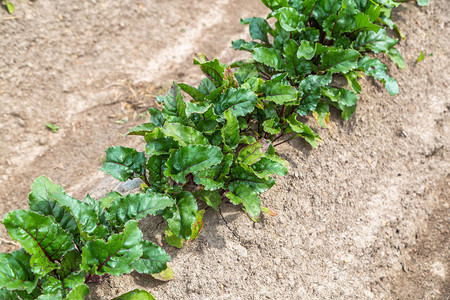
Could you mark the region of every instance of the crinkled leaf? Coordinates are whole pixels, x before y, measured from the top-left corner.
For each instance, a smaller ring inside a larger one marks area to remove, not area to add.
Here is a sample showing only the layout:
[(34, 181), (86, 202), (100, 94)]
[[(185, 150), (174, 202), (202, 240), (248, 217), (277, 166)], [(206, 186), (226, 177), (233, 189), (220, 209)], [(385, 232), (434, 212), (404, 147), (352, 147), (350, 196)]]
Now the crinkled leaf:
[(38, 282), (38, 278), (33, 273), (30, 266), (30, 260), (31, 256), (22, 249), (9, 253), (0, 253), (0, 287), (9, 289), (10, 290), (26, 290), (29, 294), (34, 290)]
[(82, 251), (82, 261), (81, 268), (87, 272), (93, 274), (102, 275), (108, 273), (115, 276), (119, 276), (126, 273), (130, 273), (132, 269), (131, 263), (142, 256), (142, 247), (141, 242), (142, 238), (142, 234), (137, 225), (138, 221), (132, 220), (126, 223), (122, 232), (118, 234), (114, 234), (109, 237), (107, 243), (103, 240), (95, 240), (87, 242)]
[(285, 7), (289, 7), (288, 0), (262, 0), (261, 2), (267, 7), (273, 10), (280, 9), (278, 8)]
[(177, 236), (182, 238), (186, 240), (189, 240), (192, 233), (192, 226), (195, 221), (196, 217), (197, 207), (197, 203), (195, 197), (189, 192), (184, 191), (177, 195), (176, 205), (168, 208), (164, 210), (163, 215), (167, 222), (170, 230), (172, 232)]
[(63, 230), (53, 217), (40, 215), (34, 212), (22, 210), (17, 210), (9, 213), (4, 218), (3, 223), (12, 239), (18, 241), (22, 246), (31, 256), (30, 263), (33, 273), (43, 276), (55, 269), (59, 268), (58, 262), (66, 252), (74, 248), (73, 238), (71, 234)]
[(222, 115), (225, 111), (229, 109), (236, 117), (244, 116), (253, 111), (257, 103), (257, 96), (252, 92), (244, 89), (238, 88), (239, 89), (229, 88), (226, 93), (220, 95), (218, 99), (215, 103), (215, 113), (218, 115)]
[(167, 264), (170, 260), (170, 256), (161, 248), (149, 241), (144, 240), (142, 243), (142, 247), (143, 253), (141, 257), (137, 260), (132, 263), (132, 267), (139, 273), (152, 274), (159, 273), (167, 268)]
[(344, 49), (337, 49), (335, 50), (331, 50), (327, 52), (322, 55), (322, 61), (321, 70), (330, 72), (331, 73), (345, 73), (354, 69), (357, 67), (357, 62), (361, 54), (357, 51), (352, 49), (342, 50)]
[(167, 195), (151, 191), (146, 193), (130, 194), (112, 203), (111, 208), (108, 210), (107, 215), (108, 220), (116, 227), (120, 227), (130, 220), (139, 220), (149, 215), (156, 215), (158, 211), (163, 210), (168, 207), (172, 206), (176, 203), (174, 199)]
[(301, 27), (303, 27), (302, 17), (294, 8), (290, 7), (282, 7), (273, 12), (272, 15), (278, 20), (279, 20), (281, 28), (289, 32), (296, 31)]
[(342, 0), (318, 0), (313, 4), (314, 6), (311, 13), (313, 17), (319, 21), (319, 23), (323, 23), (328, 17), (335, 14), (341, 9), (342, 5)]
[[(164, 137), (158, 139), (152, 140), (147, 143), (145, 149), (146, 154), (151, 157), (154, 156), (164, 154), (169, 154), (172, 149), (178, 149), (180, 144), (171, 137)], [(182, 126), (184, 125), (179, 125)]]
[(204, 201), (207, 205), (211, 207), (216, 211), (221, 203), (221, 196), (217, 190), (213, 191), (201, 190), (194, 192), (194, 197), (197, 199)]
[(99, 202), (101, 206), (104, 209), (109, 209), (113, 202), (118, 200), (123, 197), (122, 196), (121, 194), (115, 191), (108, 193), (108, 195), (103, 198), (100, 199)]
[(266, 44), (266, 45), (270, 45), (270, 43), (268, 37), (268, 33), (271, 29), (270, 26), (266, 20), (262, 18), (256, 17), (252, 17), (254, 18), (242, 19), (241, 20), (241, 24), (249, 24), (249, 31), (252, 38), (252, 39), (256, 40), (260, 40)]
[[(97, 237), (104, 238), (108, 231), (106, 227), (100, 224), (99, 217), (93, 207), (89, 206), (88, 204), (73, 198), (65, 193), (61, 187), (51, 182), (48, 178), (42, 176), (36, 179), (32, 187), (32, 192), (30, 195), (30, 202), (35, 206), (45, 206), (53, 201), (66, 210), (72, 217), (75, 221), (78, 229), (79, 234), (86, 240), (87, 240)], [(41, 204), (37, 203), (39, 200)]]
[(67, 277), (71, 274), (80, 271), (80, 266), (82, 258), (81, 259), (81, 254), (76, 250), (71, 250), (65, 254), (61, 262), (61, 267), (58, 271), (57, 269), (57, 273), (61, 278), (65, 278)]
[(209, 145), (209, 142), (207, 138), (205, 138), (201, 132), (191, 127), (187, 126), (177, 123), (166, 123), (163, 130), (166, 135), (171, 137), (178, 142), (181, 147), (193, 144), (204, 145)]
[(298, 58), (302, 58), (302, 57), (308, 60), (310, 60), (314, 57), (315, 53), (315, 47), (313, 43), (302, 39), (301, 44), (296, 54)]
[(276, 80), (265, 81), (267, 82), (261, 87), (260, 92), (265, 94), (260, 98), (263, 100), (268, 100), (280, 105), (297, 100), (297, 90), (293, 87), (289, 85), (284, 85), (280, 82)]
[(148, 292), (144, 290), (135, 289), (135, 290), (129, 292), (121, 295), (113, 299), (114, 300), (155, 300), (155, 298)]
[(121, 181), (125, 181), (134, 177), (135, 176), (140, 176), (143, 172), (146, 161), (145, 154), (137, 151), (131, 148), (119, 146), (114, 146), (116, 147), (111, 147), (106, 150), (106, 161), (101, 169), (104, 172), (112, 176)]
[(238, 121), (236, 117), (230, 110), (226, 110), (224, 113), (224, 117), (226, 121), (226, 125), (221, 128), (222, 135), (225, 145), (227, 145), (229, 149), (235, 149), (237, 146), (239, 142), (239, 125)]
[(281, 69), (282, 63), (281, 53), (279, 50), (272, 48), (266, 48), (260, 47), (262, 48), (255, 48), (252, 53), (253, 57), (256, 61), (277, 69)]
[(186, 182), (185, 176), (190, 173), (196, 172), (207, 169), (214, 165), (218, 164), (223, 160), (223, 155), (220, 148), (215, 146), (190, 145), (172, 152), (166, 163), (167, 167), (164, 173), (165, 175), (170, 177), (177, 182), (182, 183)]
[(262, 124), (263, 128), (264, 131), (270, 134), (277, 134), (281, 132), (281, 128), (279, 126), (279, 122), (274, 119), (276, 118), (272, 118), (272, 119), (265, 120)]
[(365, 75), (371, 76), (376, 79), (381, 80), (384, 84), (386, 89), (387, 89), (391, 96), (398, 94), (399, 90), (398, 84), (396, 80), (388, 76), (386, 72), (387, 68), (379, 59), (372, 59), (366, 56), (359, 61), (359, 67), (367, 74)]
[(317, 143), (320, 139), (321, 138), (317, 134), (312, 131), (310, 127), (297, 120), (295, 114), (292, 114), (287, 120), (290, 129), (301, 137), (305, 139), (312, 147), (317, 148)]
[(181, 90), (177, 84), (175, 82), (165, 96), (157, 98), (162, 102), (163, 106), (162, 111), (163, 115), (173, 117), (177, 120), (181, 122), (186, 122), (186, 104), (183, 99), (181, 92)]
[(148, 110), (151, 116), (149, 121), (157, 127), (161, 127), (164, 125), (165, 121), (165, 119), (161, 111), (161, 110), (158, 109), (154, 107), (150, 107)]
[(284, 160), (277, 160), (277, 161), (270, 158), (264, 157), (254, 164), (250, 166), (258, 177), (261, 178), (266, 178), (270, 175), (276, 174), (281, 176), (285, 176), (286, 175), (288, 170), (287, 169), (286, 163), (280, 163)]
[(253, 188), (257, 194), (264, 192), (269, 189), (273, 186), (275, 182), (272, 178), (267, 179), (261, 178), (255, 175), (253, 171), (246, 170), (241, 165), (237, 165), (231, 168), (231, 180), (229, 181), (228, 188), (231, 192), (235, 192), (236, 188), (242, 185), (247, 185)]
[(76, 220), (74, 218), (71, 213), (60, 205), (53, 199), (51, 195), (60, 194), (65, 194), (64, 190), (59, 186), (52, 183), (48, 178), (41, 176), (36, 179), (31, 186), (31, 192), (29, 196), (29, 202), (30, 210), (47, 216), (53, 216), (58, 224), (65, 230), (75, 236), (79, 234)]
[[(0, 291), (0, 299), (5, 300), (20, 300), (20, 299), (16, 292), (14, 291), (9, 290), (5, 288), (1, 288)], [(25, 293), (27, 292), (22, 292)]]
[(260, 198), (252, 187), (246, 185), (242, 185), (237, 187), (234, 191), (234, 193), (230, 192), (226, 193), (226, 195), (230, 200), (233, 204), (238, 205), (242, 203), (246, 212), (253, 218), (258, 219), (261, 211), (260, 202)]
[(375, 53), (384, 52), (388, 52), (391, 47), (395, 46), (398, 42), (398, 40), (391, 38), (386, 34), (386, 30), (383, 28), (377, 32), (371, 31), (364, 31), (359, 33), (356, 39), (355, 44), (355, 49), (361, 48), (365, 49), (369, 49)]
[(166, 164), (168, 157), (169, 156), (163, 155), (159, 155), (157, 156), (153, 156), (149, 158), (147, 166), (148, 172), (148, 180), (152, 187), (154, 187), (159, 190), (168, 183), (168, 179), (164, 174), (164, 173), (167, 168)]

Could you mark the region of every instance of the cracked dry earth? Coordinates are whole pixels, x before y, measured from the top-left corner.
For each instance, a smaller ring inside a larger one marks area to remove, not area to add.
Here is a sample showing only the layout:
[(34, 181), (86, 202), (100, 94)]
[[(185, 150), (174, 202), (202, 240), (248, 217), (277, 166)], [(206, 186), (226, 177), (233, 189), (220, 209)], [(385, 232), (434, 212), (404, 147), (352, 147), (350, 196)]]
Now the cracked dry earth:
[[(196, 241), (179, 250), (166, 246), (156, 221), (146, 220), (139, 224), (147, 238), (163, 245), (173, 258), (171, 265), (175, 272), (175, 280), (165, 283), (134, 273), (117, 278), (108, 276), (101, 284), (91, 285), (90, 299), (107, 299), (135, 288), (146, 289), (159, 299), (450, 299), (449, 261), (449, 188), (449, 27), (448, 4), (445, 0), (431, 1), (429, 8), (419, 8), (411, 0), (396, 10), (394, 18), (407, 38), (399, 46), (407, 65), (406, 70), (399, 70), (388, 61), (389, 73), (400, 82), (400, 94), (392, 98), (378, 82), (365, 79), (357, 111), (350, 121), (344, 123), (334, 111), (327, 129), (318, 129), (324, 142), (314, 151), (299, 140), (280, 146), (279, 153), (290, 162), (290, 172), (263, 196), (263, 204), (279, 214), (274, 217), (265, 217), (258, 223), (253, 223), (237, 208), (227, 204), (222, 207), (223, 218), (209, 209), (205, 215), (205, 227)], [(196, 50), (229, 63), (242, 54), (232, 51), (230, 40), (247, 37), (247, 27), (239, 25), (239, 17), (264, 16), (268, 13), (259, 0), (217, 0), (181, 1), (145, 0), (128, 3), (110, 0), (68, 1), (37, 0), (33, 2), (17, 1), (14, 18), (0, 11), (1, 50), (0, 67), (0, 212), (3, 217), (10, 210), (26, 207), (30, 184), (38, 176), (45, 175), (80, 199), (87, 193), (100, 197), (116, 186), (117, 182), (98, 171), (106, 147), (114, 145), (144, 147), (138, 138), (120, 136), (130, 127), (143, 122), (147, 106), (155, 105), (154, 94), (163, 92), (172, 80), (196, 84), (201, 75), (191, 62)], [(0, 233), (1, 251), (11, 251), (17, 248), (2, 227)], [(61, 127), (55, 134), (44, 127), (48, 121)], [(420, 49), (426, 58), (417, 64)]]

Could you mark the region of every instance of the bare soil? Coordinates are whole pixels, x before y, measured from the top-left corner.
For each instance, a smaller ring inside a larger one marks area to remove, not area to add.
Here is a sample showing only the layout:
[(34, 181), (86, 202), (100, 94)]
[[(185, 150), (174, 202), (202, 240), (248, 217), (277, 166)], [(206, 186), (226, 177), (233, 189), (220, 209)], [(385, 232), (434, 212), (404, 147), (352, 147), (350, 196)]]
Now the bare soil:
[[(173, 258), (171, 265), (177, 275), (173, 281), (164, 283), (136, 273), (119, 277), (107, 277), (101, 284), (91, 285), (91, 299), (107, 299), (135, 288), (147, 289), (159, 299), (450, 299), (449, 120), (449, 31), (448, 2), (435, 0), (428, 8), (419, 8), (411, 0), (397, 9), (394, 17), (406, 37), (399, 46), (407, 65), (406, 70), (398, 70), (392, 63), (387, 62), (391, 75), (399, 81), (400, 95), (391, 98), (379, 82), (365, 79), (357, 111), (350, 121), (344, 123), (334, 111), (328, 128), (318, 130), (324, 142), (315, 151), (299, 140), (280, 146), (279, 153), (290, 162), (290, 172), (263, 196), (263, 204), (279, 214), (274, 217), (263, 217), (259, 223), (253, 223), (235, 206), (224, 204), (221, 210), (223, 217), (209, 209), (205, 215), (205, 226), (198, 239), (179, 250), (166, 246), (156, 221), (144, 220), (140, 225), (146, 237), (157, 243), (162, 243)], [(146, 108), (155, 104), (154, 95), (162, 92), (173, 80), (193, 84), (198, 83), (201, 75), (191, 62), (196, 50), (229, 63), (243, 54), (232, 51), (229, 41), (247, 36), (247, 28), (239, 24), (239, 17), (265, 16), (268, 10), (257, 0), (171, 0), (145, 0), (128, 3), (108, 0), (70, 1), (37, 0), (33, 2), (15, 1), (16, 11), (14, 18), (0, 10), (1, 50), (0, 65), (0, 213), (3, 217), (8, 211), (27, 207), (28, 188), (37, 176), (46, 175), (74, 196), (82, 199), (88, 192), (98, 198), (117, 186), (117, 182), (98, 170), (106, 148), (113, 145), (143, 147), (139, 138), (121, 136), (128, 128), (144, 121)], [(17, 248), (2, 227), (0, 233), (0, 251), (11, 251)], [(59, 126), (59, 132), (53, 133), (44, 126), (48, 121)], [(426, 58), (417, 64), (420, 49)]]

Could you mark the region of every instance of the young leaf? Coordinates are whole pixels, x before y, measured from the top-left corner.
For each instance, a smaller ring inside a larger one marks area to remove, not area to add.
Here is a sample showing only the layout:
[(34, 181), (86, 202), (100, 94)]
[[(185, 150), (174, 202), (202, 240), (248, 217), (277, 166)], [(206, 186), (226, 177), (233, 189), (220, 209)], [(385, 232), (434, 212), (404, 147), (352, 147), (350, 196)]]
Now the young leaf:
[(125, 134), (128, 135), (140, 135), (144, 136), (149, 132), (153, 131), (156, 127), (154, 124), (150, 123), (145, 123), (138, 126), (132, 128)]
[(150, 274), (160, 273), (167, 268), (167, 264), (170, 260), (170, 256), (161, 248), (149, 241), (144, 240), (142, 243), (142, 248), (143, 252), (142, 256), (131, 264), (134, 269), (139, 273)]
[(268, 33), (271, 29), (270, 26), (266, 20), (262, 18), (256, 17), (252, 17), (254, 18), (242, 19), (241, 20), (241, 24), (250, 24), (249, 27), (249, 31), (252, 38), (252, 39), (256, 40), (260, 40), (266, 44), (268, 47), (270, 44), (268, 37)]
[(145, 153), (138, 152), (134, 149), (120, 146), (114, 146), (116, 147), (111, 147), (106, 150), (106, 162), (100, 170), (112, 176), (121, 181), (125, 181), (129, 179), (133, 178), (133, 176), (140, 176), (143, 172), (146, 161)]
[(194, 64), (196, 65), (200, 65), (200, 68), (207, 77), (214, 83), (216, 87), (221, 87), (223, 82), (224, 76), (225, 67), (216, 59), (212, 61), (208, 61), (205, 55), (201, 54), (197, 54), (197, 56), (194, 60)]
[(265, 154), (270, 144), (270, 142), (264, 139), (261, 139), (256, 142), (243, 148), (239, 153), (238, 156), (237, 161), (245, 165), (251, 165), (259, 161)]
[(331, 50), (327, 52), (322, 55), (322, 61), (321, 70), (330, 72), (331, 73), (345, 73), (354, 69), (357, 67), (357, 62), (360, 55), (358, 51), (351, 49), (344, 50), (340, 49), (335, 50)]
[(264, 192), (269, 189), (273, 186), (275, 182), (272, 178), (264, 179), (266, 178), (260, 178), (255, 175), (253, 171), (246, 170), (243, 166), (238, 165), (231, 168), (231, 177), (228, 185), (228, 189), (233, 193), (239, 186), (244, 185), (250, 186), (258, 194)]
[(420, 6), (428, 6), (429, 4), (429, 0), (417, 0), (417, 4)]
[(151, 123), (157, 127), (161, 127), (164, 125), (165, 121), (165, 119), (161, 111), (158, 109), (154, 107), (150, 107), (148, 110), (150, 115), (151, 115), (150, 120)]
[(230, 110), (226, 110), (224, 113), (224, 117), (226, 121), (227, 122), (225, 126), (223, 126), (221, 131), (224, 142), (228, 147), (228, 148), (232, 150), (236, 148), (239, 142), (239, 125), (238, 121), (236, 117)]
[(15, 10), (15, 8), (13, 4), (9, 1), (4, 1), (5, 4), (8, 12), (9, 14), (13, 14)]
[(393, 47), (391, 49), (390, 47), (388, 54), (390, 59), (401, 69), (405, 69), (406, 66), (402, 56), (401, 55), (397, 48)]
[(186, 104), (183, 99), (181, 92), (181, 90), (178, 85), (174, 82), (170, 89), (164, 97), (159, 97), (159, 101), (163, 103), (162, 113), (166, 118), (170, 116), (176, 120), (180, 122), (186, 122)]
[(376, 53), (383, 52), (387, 53), (390, 49), (398, 43), (398, 40), (388, 37), (385, 29), (381, 29), (377, 32), (369, 31), (360, 32), (357, 37), (355, 43), (355, 49), (361, 48), (365, 49), (369, 49)]
[(386, 72), (387, 68), (379, 59), (372, 59), (366, 56), (358, 62), (358, 67), (362, 69), (368, 76), (372, 76), (373, 78), (381, 80), (384, 84), (386, 89), (387, 89), (391, 96), (398, 94), (399, 90), (398, 84), (396, 80), (388, 76)]
[(314, 57), (315, 53), (315, 48), (314, 44), (306, 40), (303, 40), (302, 39), (301, 44), (296, 54), (298, 58), (302, 58), (302, 57), (308, 60), (310, 60)]
[(22, 249), (21, 250), (15, 251), (11, 253), (0, 253), (0, 287), (5, 288), (9, 290), (25, 290), (30, 293), (34, 290), (36, 286), (39, 278), (35, 276), (31, 270), (30, 265), (30, 260), (31, 256)]
[(282, 65), (281, 51), (278, 50), (273, 48), (266, 48), (260, 47), (262, 48), (255, 48), (252, 53), (253, 57), (256, 61), (277, 69), (281, 69)]
[(251, 166), (251, 167), (255, 173), (259, 178), (266, 178), (270, 175), (276, 174), (281, 176), (285, 176), (287, 173), (287, 168), (286, 164), (266, 157), (262, 157), (259, 161), (252, 165)]
[(209, 141), (205, 138), (201, 132), (191, 127), (187, 126), (177, 123), (166, 123), (163, 131), (167, 136), (171, 137), (178, 142), (181, 147), (193, 144), (204, 145), (209, 145)]
[(289, 85), (284, 85), (280, 82), (276, 80), (269, 80), (271, 81), (266, 81), (264, 85), (260, 88), (259, 92), (264, 93), (264, 95), (259, 99), (271, 101), (279, 105), (281, 105), (297, 100), (297, 92), (295, 88)]
[(184, 191), (177, 195), (177, 202), (175, 206), (168, 208), (164, 211), (163, 216), (167, 221), (170, 229), (175, 235), (184, 239), (188, 241), (192, 233), (192, 226), (195, 221), (197, 209), (198, 209), (196, 200), (192, 194), (192, 193)]
[(35, 274), (43, 276), (55, 269), (59, 268), (57, 261), (61, 259), (64, 254), (74, 248), (73, 238), (72, 235), (62, 229), (51, 216), (44, 216), (30, 211), (20, 210), (9, 212), (4, 218), (3, 223), (12, 239), (18, 241), (22, 246), (31, 256), (30, 262), (31, 268)]
[(171, 152), (170, 156), (166, 163), (167, 168), (164, 172), (165, 175), (170, 177), (177, 182), (182, 183), (186, 182), (185, 176), (190, 173), (196, 172), (207, 169), (214, 165), (218, 164), (223, 160), (223, 155), (219, 147), (213, 146), (193, 145), (189, 145), (178, 150)]
[(155, 299), (151, 294), (144, 290), (135, 289), (135, 290), (129, 292), (121, 295), (120, 296), (113, 299), (114, 300), (155, 300)]
[(118, 234), (114, 234), (109, 237), (107, 243), (103, 240), (96, 240), (88, 241), (82, 250), (82, 261), (81, 268), (87, 272), (93, 274), (102, 275), (108, 273), (115, 276), (119, 276), (126, 273), (130, 273), (132, 269), (131, 263), (143, 255), (141, 242), (142, 238), (142, 233), (137, 226), (138, 221), (132, 220), (126, 223), (122, 232)]
[(289, 126), (292, 131), (297, 133), (297, 134), (305, 139), (313, 148), (317, 148), (317, 143), (320, 139), (320, 137), (315, 133), (306, 125), (300, 122), (296, 119), (295, 114), (292, 114), (286, 121), (288, 122)]
[(241, 88), (235, 89), (230, 87), (225, 94), (221, 94), (219, 98), (215, 103), (214, 111), (217, 115), (221, 115), (228, 109), (237, 117), (244, 116), (253, 111), (257, 103), (257, 96), (252, 92)]

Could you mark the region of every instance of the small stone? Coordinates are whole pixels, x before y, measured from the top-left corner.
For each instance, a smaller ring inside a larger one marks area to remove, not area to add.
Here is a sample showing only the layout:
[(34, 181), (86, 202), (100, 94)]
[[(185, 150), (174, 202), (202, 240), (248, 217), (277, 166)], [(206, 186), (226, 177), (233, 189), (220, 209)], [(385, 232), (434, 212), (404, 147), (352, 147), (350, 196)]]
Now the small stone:
[(279, 279), (283, 279), (283, 277), (281, 273), (277, 273), (278, 280)]

